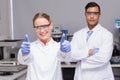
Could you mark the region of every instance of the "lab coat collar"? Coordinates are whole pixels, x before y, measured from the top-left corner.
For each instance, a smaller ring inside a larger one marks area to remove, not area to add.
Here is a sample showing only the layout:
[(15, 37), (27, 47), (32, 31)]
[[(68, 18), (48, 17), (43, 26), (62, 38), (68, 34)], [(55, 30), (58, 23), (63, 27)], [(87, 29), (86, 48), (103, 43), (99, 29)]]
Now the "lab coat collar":
[[(101, 25), (99, 24), (97, 24), (92, 30), (93, 32), (97, 30), (100, 30)], [(90, 31), (88, 27), (86, 27), (86, 32)]]
[(53, 43), (55, 41), (51, 38), (49, 42), (45, 44), (41, 41), (38, 39), (37, 38), (37, 43), (43, 46), (43, 47), (46, 46), (47, 46)]

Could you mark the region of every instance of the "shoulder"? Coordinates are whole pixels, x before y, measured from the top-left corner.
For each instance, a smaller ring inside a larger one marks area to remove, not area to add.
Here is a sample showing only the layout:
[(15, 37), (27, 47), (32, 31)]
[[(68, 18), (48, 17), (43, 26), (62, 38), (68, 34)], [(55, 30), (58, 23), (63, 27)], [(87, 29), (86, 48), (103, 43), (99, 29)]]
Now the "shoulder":
[(37, 40), (32, 42), (29, 44), (34, 45), (38, 43), (38, 41)]
[(57, 42), (53, 40), (50, 45), (51, 45), (52, 49), (57, 50), (60, 48), (60, 42)]
[(104, 27), (100, 26), (98, 32), (99, 30), (99, 34), (102, 36), (100, 37), (106, 40), (107, 39), (113, 39), (113, 35), (109, 30)]
[(83, 28), (74, 33), (74, 35), (78, 36), (76, 35), (82, 35), (86, 30), (86, 28)]
[(100, 30), (102, 33), (103, 34), (109, 36), (113, 36), (113, 34), (107, 29), (103, 27), (101, 27)]
[(30, 45), (32, 48), (37, 47), (38, 42), (36, 41), (38, 40), (31, 42)]
[(59, 45), (59, 42), (57, 42), (53, 40), (52, 44), (53, 42), (53, 45)]
[(60, 46), (60, 43), (52, 39), (51, 38), (50, 45), (55, 48), (56, 46), (56, 48)]

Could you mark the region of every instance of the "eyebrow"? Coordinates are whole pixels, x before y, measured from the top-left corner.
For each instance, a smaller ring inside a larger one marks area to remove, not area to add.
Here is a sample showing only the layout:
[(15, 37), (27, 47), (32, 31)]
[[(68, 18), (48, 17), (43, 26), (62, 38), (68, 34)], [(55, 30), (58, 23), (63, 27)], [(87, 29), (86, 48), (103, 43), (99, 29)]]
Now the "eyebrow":
[(99, 12), (85, 12), (88, 13), (101, 13)]

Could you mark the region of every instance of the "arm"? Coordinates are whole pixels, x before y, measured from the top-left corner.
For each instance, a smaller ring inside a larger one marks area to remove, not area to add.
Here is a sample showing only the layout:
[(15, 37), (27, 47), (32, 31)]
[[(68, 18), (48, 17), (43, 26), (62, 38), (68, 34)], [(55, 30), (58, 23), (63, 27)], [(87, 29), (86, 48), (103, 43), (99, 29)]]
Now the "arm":
[(32, 62), (33, 61), (33, 57), (30, 52), (30, 44), (29, 40), (28, 35), (25, 35), (25, 40), (21, 45), (21, 47), (18, 53), (18, 61), (22, 64), (26, 64), (26, 65)]
[[(72, 61), (81, 60), (82, 58), (86, 58), (88, 56), (93, 55), (94, 49), (87, 49), (85, 50), (86, 49), (81, 50), (83, 49), (79, 50), (79, 47), (77, 45), (79, 44), (75, 42), (77, 41), (75, 35), (73, 38), (71, 44), (69, 41), (65, 40), (65, 34), (63, 34), (61, 39), (60, 46), (60, 50), (58, 54), (58, 58), (62, 61)], [(84, 53), (86, 50), (86, 54), (84, 55), (79, 54), (79, 53)], [(73, 54), (75, 55), (74, 56), (72, 55), (73, 56), (70, 55)], [(71, 47), (72, 47), (72, 51), (71, 52)], [(74, 54), (74, 53), (75, 53), (76, 54)], [(71, 46), (71, 45), (72, 45), (72, 46)], [(77, 54), (77, 53), (78, 53), (78, 54)]]
[(84, 69), (88, 69), (92, 68), (90, 69), (100, 67), (106, 64), (110, 64), (108, 63), (111, 57), (113, 48), (113, 38), (112, 34), (108, 34), (110, 35), (105, 35), (103, 41), (102, 39), (102, 43), (99, 49), (99, 52), (96, 54), (92, 56), (90, 56), (90, 57), (83, 60), (82, 61), (81, 67)]
[(74, 34), (74, 35), (71, 42), (71, 55), (72, 59), (74, 59), (78, 61), (88, 57), (92, 54), (92, 49), (90, 49), (87, 47), (86, 46), (82, 47), (81, 48), (81, 44), (78, 43), (80, 42), (84, 43), (81, 38), (77, 38), (81, 35), (78, 35)]
[(71, 59), (71, 52), (66, 53), (59, 50), (58, 53), (57, 57), (59, 61), (68, 62), (74, 61)]
[(71, 45), (69, 41), (65, 40), (65, 34), (63, 32), (63, 34), (60, 41), (60, 49), (57, 56), (60, 61), (63, 61), (68, 62), (72, 61), (71, 56)]
[(21, 53), (21, 48), (18, 53), (18, 60), (20, 64), (28, 65), (32, 63), (33, 61), (33, 55), (32, 57), (31, 53), (29, 54), (25, 54), (23, 55), (22, 51)]

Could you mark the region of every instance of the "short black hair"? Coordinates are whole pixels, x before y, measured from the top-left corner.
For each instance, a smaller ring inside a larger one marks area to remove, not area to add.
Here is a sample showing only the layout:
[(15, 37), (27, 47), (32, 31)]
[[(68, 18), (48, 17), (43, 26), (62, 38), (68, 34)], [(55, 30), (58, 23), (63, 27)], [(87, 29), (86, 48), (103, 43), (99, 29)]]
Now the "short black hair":
[(100, 6), (96, 3), (94, 2), (90, 2), (85, 6), (85, 10), (86, 12), (88, 8), (91, 7), (98, 7), (100, 14), (101, 12)]

